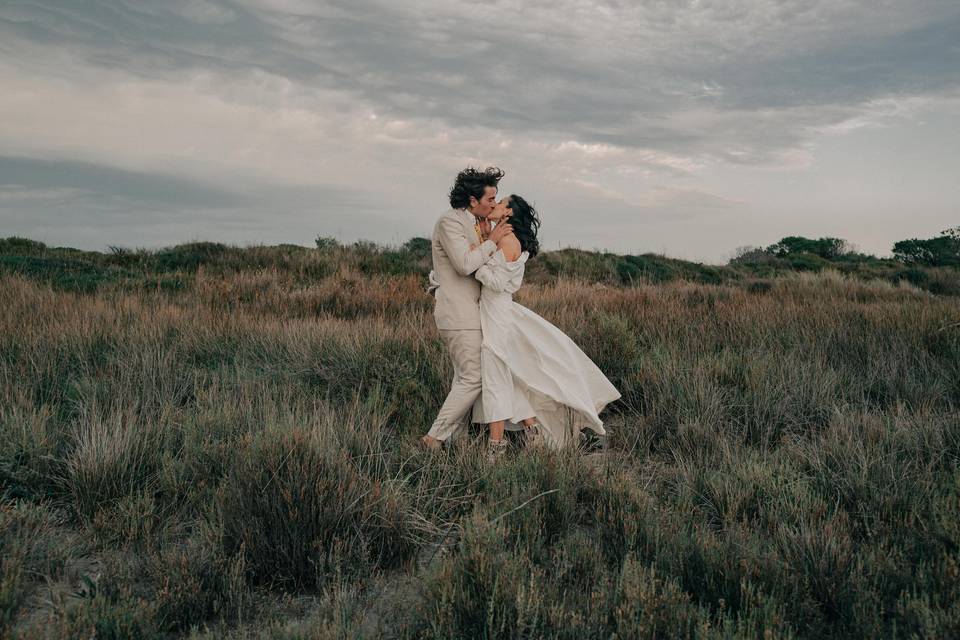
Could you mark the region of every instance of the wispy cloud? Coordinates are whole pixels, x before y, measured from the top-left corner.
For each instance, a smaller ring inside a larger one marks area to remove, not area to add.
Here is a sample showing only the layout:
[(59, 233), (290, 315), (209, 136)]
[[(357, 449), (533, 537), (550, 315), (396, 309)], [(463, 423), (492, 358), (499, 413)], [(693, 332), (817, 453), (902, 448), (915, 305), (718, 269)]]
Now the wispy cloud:
[[(454, 172), (465, 163), (500, 163), (526, 189), (542, 189), (558, 221), (577, 218), (582, 207), (602, 208), (619, 224), (653, 224), (652, 210), (664, 221), (715, 219), (723, 211), (768, 207), (751, 196), (770, 170), (786, 173), (814, 170), (820, 141), (853, 132), (900, 126), (928, 110), (951, 109), (960, 83), (960, 7), (953, 1), (753, 0), (624, 3), (611, 0), (500, 1), (478, 4), (464, 0), (365, 1), (249, 0), (172, 1), (120, 0), (113, 2), (13, 2), (0, 7), (0, 151), (47, 181), (41, 185), (4, 177), (8, 221), (14, 191), (71, 194), (93, 209), (130, 198), (142, 206), (243, 210), (239, 218), (262, 216), (264, 192), (288, 222), (315, 220), (324, 206), (348, 236), (383, 239), (427, 233)], [(663, 227), (665, 244), (675, 246), (682, 232)], [(704, 240), (699, 256), (717, 260), (720, 254)], [(622, 249), (634, 226), (608, 243)], [(35, 196), (33, 211), (57, 199)], [(113, 170), (123, 177), (110, 181), (95, 172)], [(555, 237), (576, 237), (554, 227)]]

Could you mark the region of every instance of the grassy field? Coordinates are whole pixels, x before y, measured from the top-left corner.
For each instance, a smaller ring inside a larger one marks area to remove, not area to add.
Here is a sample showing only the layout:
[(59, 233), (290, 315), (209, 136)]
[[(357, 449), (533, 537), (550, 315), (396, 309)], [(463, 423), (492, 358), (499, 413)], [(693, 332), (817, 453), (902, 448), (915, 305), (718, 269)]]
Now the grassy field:
[(960, 300), (957, 270), (902, 268), (892, 263), (796, 269), (785, 264), (705, 266), (654, 256), (618, 256), (571, 250), (546, 253), (534, 260), (518, 301), (555, 323), (581, 345), (624, 395), (604, 416), (612, 434), (606, 451), (520, 451), (495, 466), (484, 463), (481, 445), (468, 441), (443, 454), (416, 449), (447, 390), (453, 372), (432, 320), (432, 299), (422, 291), (430, 259), (423, 241), (386, 251), (373, 245), (239, 248), (207, 243), (154, 251), (80, 252), (0, 239), (0, 635), (21, 638), (548, 638), (920, 638), (960, 636)]

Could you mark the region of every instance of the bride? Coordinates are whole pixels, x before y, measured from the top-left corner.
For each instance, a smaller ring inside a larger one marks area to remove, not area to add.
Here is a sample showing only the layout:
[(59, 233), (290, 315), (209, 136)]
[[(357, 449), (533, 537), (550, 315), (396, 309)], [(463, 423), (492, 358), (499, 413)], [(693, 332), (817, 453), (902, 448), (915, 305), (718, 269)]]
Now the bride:
[(488, 458), (495, 461), (510, 445), (504, 434), (505, 429), (524, 431), (528, 444), (558, 447), (576, 441), (582, 428), (590, 428), (600, 436), (606, 433), (598, 414), (621, 395), (588, 356), (562, 331), (542, 317), (513, 301), (513, 294), (521, 287), (526, 263), (540, 251), (537, 236), (540, 223), (536, 210), (520, 196), (511, 195), (487, 217), (496, 223), (508, 216), (513, 232), (500, 240), (497, 251), (474, 274), (482, 284), (479, 303), (482, 332), (481, 362), (482, 390), (473, 408), (473, 422), (489, 423)]

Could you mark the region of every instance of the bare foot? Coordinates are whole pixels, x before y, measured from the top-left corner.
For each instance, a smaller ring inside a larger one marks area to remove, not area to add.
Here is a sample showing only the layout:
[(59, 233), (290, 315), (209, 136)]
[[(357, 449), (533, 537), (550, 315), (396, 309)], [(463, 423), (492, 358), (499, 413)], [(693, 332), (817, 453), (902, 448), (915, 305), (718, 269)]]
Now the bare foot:
[(422, 447), (428, 450), (438, 451), (442, 449), (442, 441), (439, 440), (428, 435), (425, 435), (420, 438), (419, 442)]

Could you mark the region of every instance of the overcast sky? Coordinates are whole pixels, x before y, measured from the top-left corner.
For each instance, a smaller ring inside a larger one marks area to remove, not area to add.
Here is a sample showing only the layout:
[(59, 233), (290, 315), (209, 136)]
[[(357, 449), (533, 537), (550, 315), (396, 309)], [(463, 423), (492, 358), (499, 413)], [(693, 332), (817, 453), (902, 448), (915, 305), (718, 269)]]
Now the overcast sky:
[(500, 194), (519, 193), (536, 204), (542, 217), (542, 244), (631, 253), (654, 252), (713, 263), (725, 262), (739, 245), (767, 245), (786, 235), (841, 236), (867, 252), (888, 255), (894, 240), (931, 236), (960, 223), (960, 4), (955, 0), (539, 0), (535, 1), (81, 0), (46, 2), (0, 0), (0, 237), (19, 234), (57, 246), (104, 250), (110, 245), (154, 248), (194, 240), (312, 245), (317, 235), (399, 244), (414, 236), (428, 236), (459, 168), (494, 164), (506, 170)]

